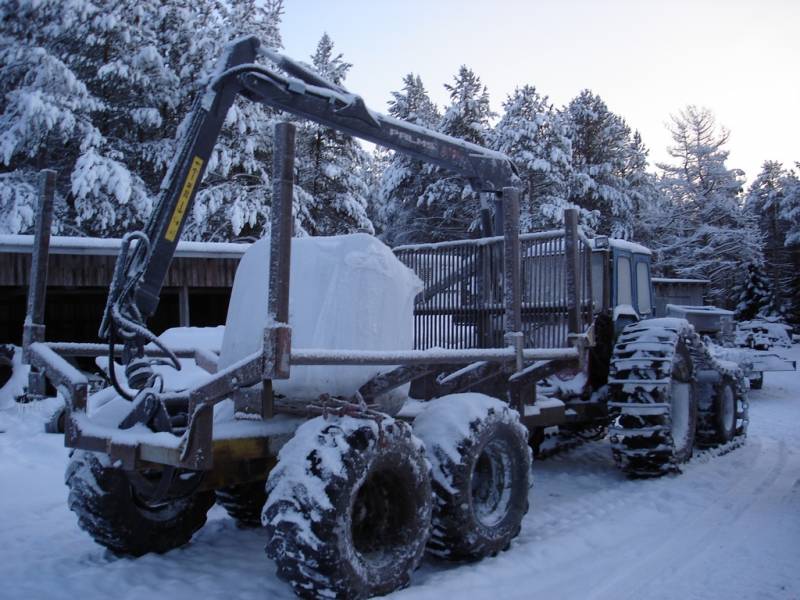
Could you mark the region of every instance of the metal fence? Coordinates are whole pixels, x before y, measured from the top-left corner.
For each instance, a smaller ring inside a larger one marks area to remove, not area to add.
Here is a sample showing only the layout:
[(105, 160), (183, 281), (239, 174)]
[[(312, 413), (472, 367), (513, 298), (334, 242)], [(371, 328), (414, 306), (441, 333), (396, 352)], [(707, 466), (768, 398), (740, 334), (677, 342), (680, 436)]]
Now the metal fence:
[[(504, 346), (503, 261), (503, 237), (485, 238), (486, 239), (395, 247), (395, 253), (402, 262), (415, 271), (425, 287), (415, 300), (415, 348), (495, 348)], [(520, 235), (521, 291), (521, 314), (525, 348), (555, 348), (568, 346), (568, 292), (564, 229)], [(578, 244), (579, 272), (575, 275), (583, 330), (587, 327), (592, 318), (590, 263), (591, 252), (586, 240), (581, 237)]]

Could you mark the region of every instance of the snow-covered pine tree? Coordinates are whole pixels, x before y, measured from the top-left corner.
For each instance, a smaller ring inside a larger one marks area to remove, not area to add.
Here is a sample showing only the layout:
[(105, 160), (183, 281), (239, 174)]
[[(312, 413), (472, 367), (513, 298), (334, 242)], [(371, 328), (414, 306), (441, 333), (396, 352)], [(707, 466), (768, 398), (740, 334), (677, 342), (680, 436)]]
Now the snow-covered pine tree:
[[(374, 232), (367, 214), (369, 191), (369, 156), (354, 138), (343, 133), (314, 123), (305, 121), (299, 124), (297, 139), (297, 183), (304, 194), (301, 198), (308, 203), (303, 229), (311, 235), (329, 235), (361, 231)], [(334, 45), (327, 33), (322, 36), (312, 57), (312, 66), (321, 76), (337, 85), (342, 84), (351, 65), (343, 60), (342, 54), (334, 54)]]
[[(800, 245), (800, 178), (795, 171), (790, 171), (786, 176), (783, 185), (785, 193), (780, 215), (786, 224), (786, 244), (790, 246)], [(800, 162), (795, 163), (795, 167), (800, 173)]]
[[(116, 221), (115, 202), (127, 203), (134, 196), (134, 205), (140, 208), (141, 190), (132, 190), (132, 184), (138, 183), (116, 157), (98, 123), (100, 113), (107, 111), (107, 105), (86, 84), (87, 65), (98, 78), (106, 73), (96, 73), (102, 65), (91, 61), (102, 47), (100, 39), (105, 31), (122, 29), (117, 22), (120, 14), (112, 10), (105, 16), (100, 5), (93, 1), (37, 2), (26, 0), (11, 0), (0, 5), (0, 145), (2, 164), (0, 168), (0, 229), (15, 234), (31, 227), (34, 212), (36, 171), (48, 167), (58, 171), (55, 230), (64, 230), (67, 220), (75, 222), (76, 212), (69, 219), (66, 201), (77, 208), (77, 220), (97, 218), (99, 229), (103, 230)], [(81, 207), (89, 207), (90, 214), (81, 214)], [(89, 205), (88, 198), (96, 199), (96, 205)]]
[(74, 57), (82, 78), (93, 93), (103, 99), (103, 108), (92, 115), (106, 141), (83, 150), (73, 167), (71, 197), (76, 227), (89, 235), (119, 235), (142, 226), (152, 208), (153, 191), (159, 180), (162, 170), (149, 151), (148, 142), (171, 137), (168, 126), (175, 122), (174, 113), (179, 101), (178, 76), (174, 66), (169, 64), (158, 38), (169, 5), (154, 1), (122, 0), (112, 4), (98, 2), (98, 11), (86, 24), (85, 36), (76, 35), (72, 47), (64, 50)]
[[(257, 33), (267, 44), (280, 45), (277, 29), (282, 9), (282, 0), (192, 3), (187, 0), (124, 0), (110, 4), (96, 0), (45, 1), (15, 0), (0, 7), (0, 48), (11, 58), (2, 61), (2, 108), (4, 161), (0, 178), (0, 204), (12, 216), (2, 221), (17, 232), (29, 226), (35, 170), (47, 166), (59, 169), (56, 229), (70, 233), (115, 236), (140, 227), (147, 218), (159, 184), (176, 149), (174, 135), (197, 93), (202, 89), (226, 42), (244, 33)], [(263, 226), (269, 203), (262, 191), (269, 188), (263, 165), (269, 165), (272, 115), (255, 105), (242, 112), (238, 105), (228, 119), (188, 232), (189, 237), (227, 239), (240, 233), (245, 225)]]
[[(381, 185), (385, 171), (390, 165), (393, 155), (392, 151), (384, 147), (376, 145), (372, 152), (365, 174), (369, 193), (369, 198), (367, 208), (367, 215), (373, 225), (375, 235), (384, 241), (390, 243), (386, 238), (387, 226), (387, 217), (390, 210), (384, 202), (384, 198), (381, 195)], [(391, 198), (388, 203), (391, 204)]]
[(783, 314), (787, 311), (791, 298), (791, 287), (797, 273), (792, 262), (792, 253), (786, 242), (788, 224), (781, 216), (781, 211), (786, 198), (786, 185), (789, 181), (788, 174), (778, 161), (765, 161), (759, 174), (750, 186), (746, 197), (745, 208), (757, 222), (762, 235), (763, 244), (762, 249), (764, 257), (764, 272), (770, 284), (770, 288), (775, 300), (775, 305), (769, 308), (770, 313)]
[[(384, 229), (382, 237), (390, 245), (418, 242), (429, 239), (428, 206), (420, 200), (426, 188), (431, 181), (431, 172), (422, 161), (416, 160), (402, 153), (389, 153), (381, 178), (377, 196), (380, 207), (379, 219)], [(401, 91), (392, 92), (392, 98), (389, 102), (389, 115), (424, 127), (435, 128), (441, 117), (436, 106), (431, 100), (419, 75), (410, 73), (403, 78), (403, 87)]]
[(739, 320), (751, 320), (760, 315), (768, 315), (774, 303), (773, 295), (770, 291), (770, 282), (764, 271), (764, 266), (752, 263), (748, 263), (745, 267), (742, 281), (736, 288), (736, 295), (735, 318)]
[(611, 112), (603, 100), (589, 90), (584, 90), (564, 108), (564, 117), (568, 125), (572, 148), (572, 170), (570, 182), (570, 201), (594, 215), (594, 219), (588, 224), (598, 232), (622, 238), (630, 238), (633, 229), (634, 201), (631, 195), (627, 170), (633, 163), (631, 155), (635, 150), (631, 141), (631, 130), (622, 118)]
[(101, 106), (101, 101), (93, 96), (68, 65), (34, 36), (26, 42), (24, 29), (30, 26), (37, 32), (44, 32), (52, 27), (47, 18), (49, 6), (34, 14), (30, 7), (11, 2), (0, 5), (0, 233), (14, 234), (27, 231), (32, 225), (36, 209), (36, 172), (45, 166), (56, 169), (60, 173), (57, 209), (61, 214), (66, 209), (62, 199), (69, 188), (69, 177), (62, 174), (73, 163), (82, 146), (101, 140), (102, 136), (91, 121), (91, 113)]
[[(426, 167), (426, 171), (434, 177), (424, 191), (422, 201), (428, 210), (428, 241), (466, 238), (478, 230), (480, 222), (480, 201), (478, 193), (472, 190), (464, 179), (438, 167)], [(488, 91), (476, 74), (466, 66), (461, 66), (452, 84), (445, 84), (451, 101), (437, 129), (443, 133), (483, 146), (487, 146), (491, 129), (490, 120), (495, 116), (490, 107)]]
[[(800, 326), (800, 276), (797, 275), (800, 271), (800, 179), (795, 171), (790, 171), (783, 180), (784, 195), (780, 215), (786, 227), (785, 245), (790, 252), (791, 274), (789, 284), (786, 288), (788, 301), (787, 316), (792, 323)], [(800, 163), (796, 163), (794, 167), (800, 171)]]
[[(504, 103), (504, 114), (491, 133), (491, 144), (493, 148), (508, 155), (516, 165), (525, 188), (525, 198), (521, 204), (521, 227), (524, 231), (563, 224), (563, 210), (572, 205), (568, 200), (571, 171), (571, 142), (561, 115), (555, 110), (546, 96), (540, 95), (534, 86), (526, 85), (515, 90)], [(585, 213), (582, 218), (584, 222), (593, 220), (591, 213)]]
[(743, 266), (748, 263), (762, 264), (760, 232), (754, 219), (742, 210), (740, 202), (743, 174), (741, 170), (727, 168), (728, 151), (724, 149), (729, 133), (718, 127), (712, 112), (689, 105), (673, 117), (670, 130), (674, 145), (668, 149), (676, 164), (659, 164), (663, 172), (660, 186), (670, 202), (670, 213), (662, 226), (663, 235), (659, 250), (660, 266), (666, 274), (711, 280), (710, 298), (713, 303), (722, 306), (731, 306), (730, 292), (741, 280)]
[(648, 171), (648, 157), (649, 151), (644, 144), (639, 131), (635, 131), (627, 147), (627, 160), (622, 173), (632, 204), (633, 217), (630, 221), (631, 231), (631, 239), (649, 246), (654, 244), (656, 231), (660, 223), (660, 215), (665, 200), (658, 185), (657, 177), (652, 173)]
[[(271, 168), (274, 124), (281, 118), (277, 112), (263, 105), (238, 98), (230, 110), (208, 164), (208, 168), (185, 232), (185, 238), (218, 241), (234, 239), (258, 239), (268, 231), (271, 202)], [(265, 47), (282, 48), (279, 26), (283, 11), (283, 0), (247, 0), (235, 2), (190, 3), (181, 0), (173, 7), (175, 18), (188, 17), (192, 20), (180, 28), (180, 37), (165, 45), (180, 64), (182, 116), (187, 116), (195, 97), (207, 84), (227, 44), (243, 35), (255, 35)], [(302, 206), (297, 206), (296, 215), (303, 214)]]

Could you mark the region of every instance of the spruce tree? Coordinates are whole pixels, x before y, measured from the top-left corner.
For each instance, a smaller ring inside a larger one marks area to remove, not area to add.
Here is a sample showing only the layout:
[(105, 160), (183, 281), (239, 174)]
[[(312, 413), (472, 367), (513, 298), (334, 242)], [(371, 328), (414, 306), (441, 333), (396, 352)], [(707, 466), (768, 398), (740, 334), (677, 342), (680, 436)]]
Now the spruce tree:
[[(784, 193), (780, 214), (781, 220), (785, 225), (786, 231), (784, 244), (789, 253), (789, 261), (788, 282), (784, 289), (786, 304), (787, 318), (796, 325), (800, 325), (800, 277), (797, 273), (800, 273), (800, 179), (795, 171), (789, 171), (782, 180), (782, 186)], [(796, 163), (795, 167), (800, 171), (800, 163)]]
[(656, 230), (660, 223), (660, 214), (664, 204), (664, 199), (659, 189), (657, 177), (652, 173), (648, 171), (648, 157), (649, 151), (644, 144), (639, 131), (634, 131), (633, 135), (627, 146), (626, 160), (622, 173), (632, 206), (632, 217), (629, 222), (630, 230), (630, 238), (647, 246), (652, 246), (656, 241)]
[[(423, 162), (412, 158), (402, 153), (391, 152), (386, 157), (386, 163), (381, 176), (377, 195), (380, 208), (379, 220), (383, 223), (384, 230), (382, 236), (385, 241), (391, 245), (424, 241), (429, 239), (429, 207), (421, 199), (427, 186), (432, 180), (430, 171)], [(392, 92), (392, 99), (389, 103), (389, 115), (423, 127), (435, 128), (441, 118), (437, 108), (430, 98), (419, 76), (411, 73), (404, 77), (402, 91)]]
[[(452, 239), (461, 239), (477, 235), (480, 223), (480, 201), (478, 193), (472, 190), (466, 180), (438, 167), (429, 167), (425, 171), (432, 175), (432, 181), (425, 189), (421, 202), (428, 210), (428, 240), (433, 241)], [(451, 101), (444, 114), (437, 129), (445, 134), (483, 146), (488, 146), (491, 119), (495, 116), (490, 107), (488, 91), (476, 74), (465, 66), (461, 66), (452, 84), (444, 84)]]
[[(491, 135), (492, 147), (510, 157), (518, 169), (525, 191), (525, 197), (521, 206), (521, 226), (523, 231), (549, 226), (562, 225), (564, 209), (573, 205), (568, 201), (571, 170), (571, 142), (561, 115), (556, 111), (545, 96), (540, 95), (533, 86), (526, 85), (515, 90), (504, 103), (504, 113)], [(591, 214), (584, 213), (582, 221), (591, 221)]]
[(775, 298), (775, 306), (771, 307), (771, 312), (781, 314), (788, 310), (791, 299), (791, 285), (797, 273), (792, 262), (792, 252), (786, 243), (788, 224), (781, 216), (782, 207), (786, 201), (788, 174), (777, 161), (765, 161), (761, 172), (751, 185), (747, 194), (745, 208), (757, 222), (762, 235), (765, 274), (769, 281), (771, 291)]
[(630, 238), (633, 228), (634, 204), (626, 171), (631, 165), (632, 146), (630, 129), (623, 119), (610, 111), (603, 100), (589, 90), (583, 90), (564, 110), (564, 116), (568, 124), (572, 148), (572, 169), (570, 181), (570, 201), (592, 215), (588, 225), (598, 232), (621, 238)]
[[(192, 3), (187, 0), (122, 0), (112, 4), (98, 0), (34, 1), (14, 0), (0, 6), (0, 51), (3, 55), (0, 110), (2, 162), (0, 169), (0, 209), (10, 215), (2, 220), (8, 230), (22, 231), (30, 226), (35, 170), (49, 166), (58, 170), (56, 231), (82, 235), (118, 236), (141, 227), (148, 218), (161, 181), (176, 151), (176, 131), (178, 138), (195, 96), (204, 89), (227, 41), (246, 33), (254, 33), (271, 45), (281, 45), (277, 30), (282, 9), (282, 0)], [(269, 204), (269, 178), (263, 167), (269, 164), (273, 113), (253, 104), (245, 108), (237, 100), (209, 163), (209, 169), (184, 236), (197, 239), (228, 239), (247, 231), (258, 233), (267, 220)]]
[(150, 43), (154, 25), (159, 19), (158, 5), (121, 2), (111, 5), (94, 1), (38, 2), (11, 0), (0, 7), (0, 138), (4, 174), (0, 179), (2, 207), (10, 216), (4, 219), (7, 231), (23, 231), (31, 225), (32, 190), (36, 170), (47, 167), (58, 170), (55, 230), (76, 233), (113, 234), (124, 228), (139, 226), (148, 213), (151, 203), (144, 180), (133, 170), (138, 160), (130, 155), (130, 138), (151, 127), (159, 119), (158, 105), (164, 98), (150, 93), (157, 84), (174, 81)]
[(690, 106), (674, 116), (670, 127), (673, 143), (668, 152), (676, 163), (658, 165), (663, 171), (660, 187), (669, 200), (670, 212), (664, 219), (662, 241), (659, 248), (660, 266), (666, 274), (684, 277), (710, 279), (710, 294), (712, 302), (722, 306), (731, 306), (730, 290), (740, 282), (743, 266), (749, 263), (762, 264), (761, 237), (755, 220), (742, 209), (741, 200), (743, 173), (737, 169), (730, 169), (725, 165), (729, 153), (724, 147), (728, 140), (728, 132), (718, 127), (710, 111)]
[(769, 315), (774, 303), (769, 287), (769, 279), (764, 275), (763, 266), (749, 263), (745, 266), (743, 279), (736, 289), (737, 302), (735, 308), (735, 319), (740, 320), (751, 320), (760, 315), (765, 316)]
[[(271, 203), (271, 169), (274, 125), (280, 118), (276, 110), (238, 97), (228, 115), (209, 161), (204, 181), (198, 193), (192, 215), (188, 221), (184, 238), (221, 241), (240, 238), (256, 239), (267, 233)], [(194, 26), (180, 26), (180, 39), (167, 44), (181, 64), (182, 85), (181, 114), (186, 116), (180, 127), (185, 127), (191, 106), (197, 94), (202, 93), (215, 73), (218, 62), (230, 42), (245, 35), (255, 35), (264, 46), (280, 49), (283, 44), (278, 30), (283, 9), (282, 0), (259, 1), (249, 0), (232, 3), (218, 2), (188, 6), (181, 0), (180, 12), (193, 16)]]
[[(306, 121), (299, 125), (297, 147), (297, 183), (304, 193), (301, 198), (307, 205), (303, 227), (306, 232), (312, 235), (328, 235), (364, 231), (372, 233), (374, 229), (367, 215), (369, 184), (370, 157), (352, 137), (339, 131)], [(323, 34), (312, 58), (312, 66), (324, 79), (341, 86), (351, 65), (343, 60), (343, 55), (334, 53), (334, 45), (329, 35)]]
[[(785, 243), (789, 246), (800, 246), (800, 178), (796, 172), (792, 171), (785, 175), (783, 182), (783, 187), (785, 191), (784, 197), (780, 213), (781, 219), (786, 223), (786, 236)], [(796, 163), (796, 167), (800, 172), (800, 162)]]

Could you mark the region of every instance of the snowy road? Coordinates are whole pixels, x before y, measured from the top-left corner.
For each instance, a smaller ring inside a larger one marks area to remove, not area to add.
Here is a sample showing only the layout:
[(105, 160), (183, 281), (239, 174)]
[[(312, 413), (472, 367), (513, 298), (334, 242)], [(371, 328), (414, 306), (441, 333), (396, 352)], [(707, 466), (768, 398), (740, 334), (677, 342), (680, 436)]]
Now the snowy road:
[[(531, 492), (532, 509), (510, 551), (479, 563), (455, 566), (426, 559), (407, 589), (392, 595), (398, 599), (483, 598), (637, 599), (642, 598), (767, 598), (800, 600), (800, 373), (768, 373), (763, 390), (751, 392), (751, 431), (746, 445), (724, 456), (695, 458), (682, 475), (653, 480), (628, 481), (616, 471), (605, 440), (535, 464), (535, 485)], [(60, 437), (37, 433), (42, 421), (37, 407), (0, 411), (0, 501), (0, 599), (56, 599), (221, 598), (292, 598), (291, 590), (274, 576), (274, 566), (264, 557), (262, 532), (238, 530), (218, 506), (211, 511), (209, 522), (188, 547), (159, 556), (120, 560), (102, 549), (77, 527), (75, 516), (66, 508), (67, 491), (61, 480), (67, 455)], [(794, 346), (791, 356), (800, 361), (800, 347)]]

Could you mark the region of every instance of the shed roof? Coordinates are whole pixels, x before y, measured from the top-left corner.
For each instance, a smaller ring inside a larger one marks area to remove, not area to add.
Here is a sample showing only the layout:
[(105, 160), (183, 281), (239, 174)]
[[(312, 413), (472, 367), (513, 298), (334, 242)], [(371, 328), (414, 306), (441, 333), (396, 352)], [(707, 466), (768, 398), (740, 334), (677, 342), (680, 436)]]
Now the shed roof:
[[(118, 238), (98, 238), (63, 236), (50, 236), (50, 254), (88, 255), (95, 256), (115, 256), (119, 254), (122, 240)], [(225, 243), (180, 241), (175, 252), (175, 258), (240, 258), (251, 244), (247, 243)], [(20, 235), (2, 234), (0, 238), (0, 253), (21, 253), (28, 254), (32, 253), (34, 235)]]

